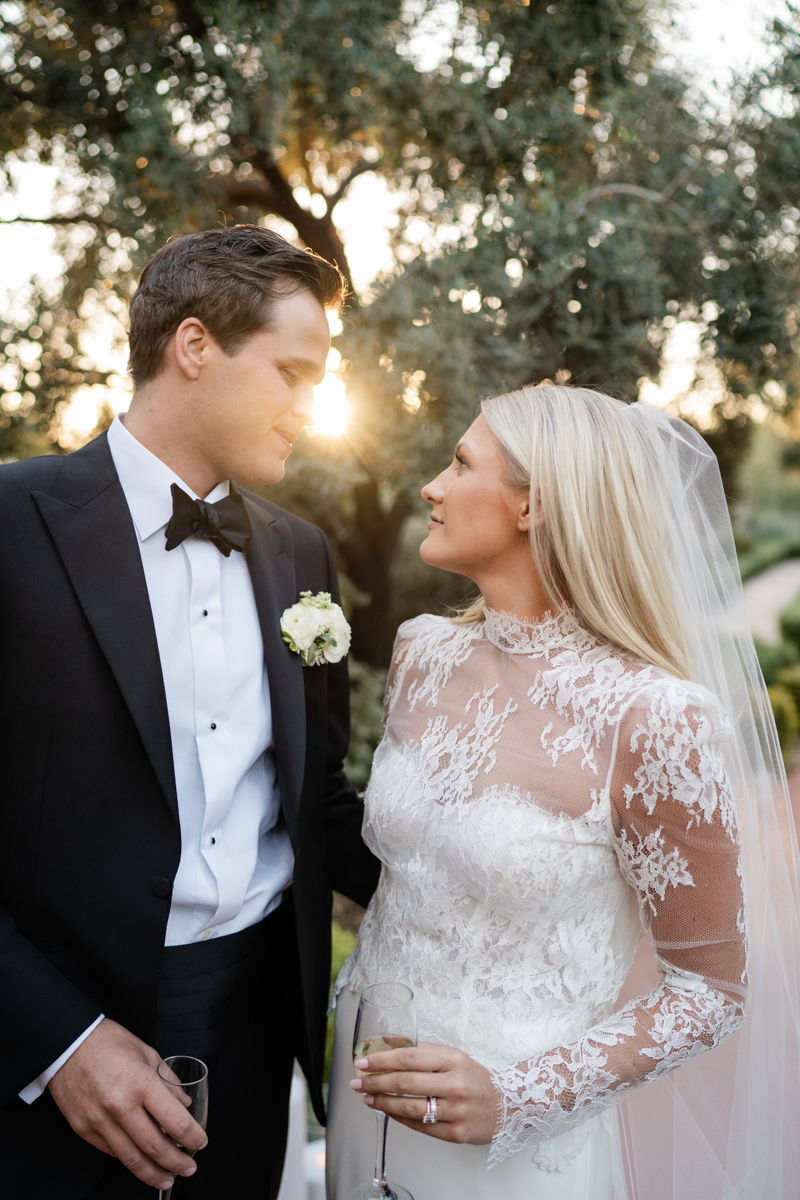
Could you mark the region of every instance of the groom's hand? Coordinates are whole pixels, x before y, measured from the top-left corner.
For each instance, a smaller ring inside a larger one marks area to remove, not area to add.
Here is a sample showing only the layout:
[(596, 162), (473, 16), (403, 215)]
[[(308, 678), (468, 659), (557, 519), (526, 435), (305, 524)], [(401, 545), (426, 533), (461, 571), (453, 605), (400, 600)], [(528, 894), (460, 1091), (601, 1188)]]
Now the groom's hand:
[(142, 1182), (154, 1188), (169, 1189), (174, 1183), (173, 1175), (191, 1176), (196, 1170), (196, 1164), (172, 1142), (171, 1137), (193, 1153), (207, 1145), (206, 1134), (188, 1113), (178, 1097), (159, 1078), (155, 1070), (160, 1060), (157, 1052), (114, 1021), (105, 1018), (58, 1071), (48, 1085), (54, 1100), (74, 1131), (98, 1149), (116, 1158)]

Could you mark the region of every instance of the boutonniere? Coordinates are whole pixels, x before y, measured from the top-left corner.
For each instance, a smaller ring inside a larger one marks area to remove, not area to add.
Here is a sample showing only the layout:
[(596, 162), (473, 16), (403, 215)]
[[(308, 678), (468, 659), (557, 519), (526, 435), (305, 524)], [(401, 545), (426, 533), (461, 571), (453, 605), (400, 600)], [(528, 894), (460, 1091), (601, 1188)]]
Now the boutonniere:
[(286, 609), (281, 616), (280, 624), (283, 639), (295, 653), (300, 654), (304, 666), (319, 665), (338, 662), (349, 652), (351, 631), (340, 605), (333, 603), (329, 593), (319, 592), (314, 595), (309, 591), (303, 591), (299, 602)]

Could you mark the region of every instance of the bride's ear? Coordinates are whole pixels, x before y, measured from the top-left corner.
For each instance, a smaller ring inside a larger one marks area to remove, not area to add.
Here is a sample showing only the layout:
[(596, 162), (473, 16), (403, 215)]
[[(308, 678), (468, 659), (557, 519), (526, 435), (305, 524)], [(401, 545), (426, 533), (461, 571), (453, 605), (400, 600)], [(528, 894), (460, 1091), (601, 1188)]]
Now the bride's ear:
[(544, 520), (544, 515), (541, 503), (539, 488), (537, 488), (534, 498), (533, 513), (531, 509), (531, 496), (529, 491), (521, 492), (517, 510), (516, 526), (519, 532), (529, 533), (532, 527), (540, 526)]

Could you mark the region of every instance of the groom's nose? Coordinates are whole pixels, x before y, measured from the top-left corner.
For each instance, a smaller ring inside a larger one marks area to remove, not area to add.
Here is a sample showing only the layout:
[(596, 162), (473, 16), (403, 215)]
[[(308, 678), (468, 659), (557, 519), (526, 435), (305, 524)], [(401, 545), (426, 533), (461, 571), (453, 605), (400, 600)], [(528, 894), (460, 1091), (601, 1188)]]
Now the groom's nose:
[(292, 405), (291, 414), (304, 426), (315, 424), (315, 411), (314, 388), (309, 385), (297, 389)]

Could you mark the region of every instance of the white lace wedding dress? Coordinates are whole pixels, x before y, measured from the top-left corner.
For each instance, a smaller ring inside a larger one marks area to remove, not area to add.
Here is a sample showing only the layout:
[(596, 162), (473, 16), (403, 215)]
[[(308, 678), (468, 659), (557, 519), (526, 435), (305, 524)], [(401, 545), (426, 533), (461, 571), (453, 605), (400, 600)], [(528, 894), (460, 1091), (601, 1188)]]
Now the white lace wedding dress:
[[(351, 1042), (358, 992), (376, 979), (408, 982), (416, 994), (419, 1040), (458, 1046), (490, 1069), (499, 1097), (497, 1132), (490, 1146), (464, 1146), (433, 1139), (391, 1122), (389, 1134), (389, 1177), (406, 1186), (417, 1200), (609, 1200), (616, 1103), (632, 1089), (645, 1085), (723, 1041), (741, 1023), (746, 969), (745, 924), (735, 808), (719, 749), (728, 735), (727, 719), (711, 693), (636, 662), (582, 630), (568, 612), (532, 625), (488, 610), (485, 622), (467, 626), (425, 615), (401, 626), (387, 692), (387, 721), (366, 795), (364, 837), (385, 866), (352, 955), (340, 977), (328, 1141), (328, 1197), (337, 1200), (372, 1176), (375, 1118), (348, 1085), (352, 1075)], [(662, 982), (651, 993), (613, 1011), (644, 928), (658, 957)]]

